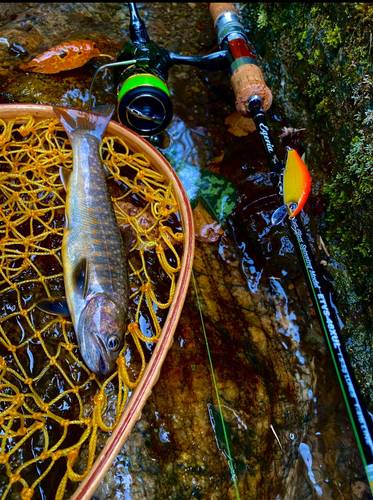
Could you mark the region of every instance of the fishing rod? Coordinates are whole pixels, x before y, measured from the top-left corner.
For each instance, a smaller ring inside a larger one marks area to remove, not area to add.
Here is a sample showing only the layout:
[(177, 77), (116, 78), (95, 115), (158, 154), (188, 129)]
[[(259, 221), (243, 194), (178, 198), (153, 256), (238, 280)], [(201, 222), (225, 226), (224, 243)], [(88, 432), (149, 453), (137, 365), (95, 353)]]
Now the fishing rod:
[(173, 115), (173, 105), (167, 83), (169, 69), (175, 65), (190, 65), (204, 71), (218, 71), (229, 67), (227, 51), (223, 50), (204, 56), (183, 56), (167, 50), (154, 43), (149, 37), (144, 23), (139, 14), (135, 3), (128, 3), (130, 15), (130, 39), (126, 40), (117, 58), (116, 62), (102, 65), (95, 73), (92, 79), (89, 92), (90, 107), (93, 84), (98, 73), (107, 68), (114, 68), (114, 78), (117, 89), (117, 114), (119, 122), (142, 136), (148, 137), (157, 135), (164, 131), (171, 122)]
[(119, 122), (145, 137), (156, 135), (164, 131), (171, 122), (173, 111), (171, 96), (167, 85), (168, 71), (173, 65), (186, 64), (207, 71), (225, 70), (229, 73), (235, 97), (236, 111), (244, 116), (252, 118), (258, 131), (277, 195), (284, 203), (272, 214), (272, 224), (276, 225), (283, 221), (287, 223), (334, 367), (372, 493), (373, 489), (373, 420), (365, 406), (342, 340), (338, 319), (330, 294), (325, 289), (322, 276), (316, 264), (301, 218), (301, 212), (310, 190), (311, 180), (307, 167), (294, 149), (288, 148), (285, 161), (280, 160), (265, 115), (272, 103), (272, 94), (266, 83), (253, 53), (250, 49), (247, 36), (233, 5), (229, 3), (209, 3), (209, 9), (217, 32), (219, 51), (205, 56), (181, 56), (156, 45), (149, 37), (134, 3), (128, 3), (130, 14), (130, 39), (125, 42), (116, 61), (100, 67), (93, 76), (89, 93), (90, 102), (93, 84), (98, 72), (105, 68), (114, 68), (117, 87), (117, 111)]
[[(286, 163), (280, 161), (266, 118), (265, 112), (270, 105), (271, 95), (270, 91), (266, 86), (260, 70), (255, 60), (248, 60), (246, 54), (249, 50), (247, 37), (243, 28), (239, 30), (240, 21), (232, 3), (210, 3), (209, 7), (218, 35), (220, 49), (229, 50), (234, 56), (234, 44), (240, 48), (238, 55), (230, 69), (232, 86), (236, 96), (236, 109), (244, 115), (252, 118), (256, 126), (278, 196), (282, 197), (284, 204), (272, 215), (272, 223), (277, 224), (285, 219), (292, 235), (295, 248), (298, 255), (317, 315), (332, 361), (337, 376), (370, 487), (373, 494), (373, 424), (371, 415), (365, 406), (342, 340), (338, 319), (333, 304), (331, 294), (326, 291), (323, 284), (323, 278), (316, 264), (301, 218), (301, 210), (306, 200), (310, 187), (310, 178), (305, 165), (295, 150), (288, 148)], [(236, 31), (240, 31), (239, 44), (234, 42), (237, 38)]]
[[(262, 97), (265, 109), (268, 109), (272, 101), (271, 92), (265, 84), (260, 70), (251, 51), (247, 45), (245, 31), (239, 22), (229, 22), (224, 24), (218, 34), (220, 43), (226, 40), (227, 29), (232, 40), (220, 50), (204, 56), (183, 56), (167, 50), (159, 46), (149, 38), (145, 25), (139, 14), (135, 3), (128, 3), (130, 15), (130, 39), (126, 40), (119, 53), (115, 62), (106, 64), (98, 68), (91, 81), (89, 92), (89, 102), (91, 108), (92, 89), (98, 73), (104, 69), (110, 68), (114, 69), (114, 79), (117, 90), (117, 114), (119, 122), (143, 136), (147, 137), (159, 134), (167, 128), (173, 118), (173, 105), (167, 83), (170, 68), (176, 65), (189, 65), (204, 71), (219, 71), (224, 70), (230, 72), (232, 86), (236, 95), (236, 109), (242, 114), (246, 113), (245, 104), (247, 100), (246, 89), (249, 82), (252, 89), (254, 84), (258, 94)], [(252, 66), (250, 73), (246, 71), (248, 64)], [(247, 82), (247, 74), (251, 80)]]
[[(173, 115), (173, 107), (170, 92), (167, 85), (167, 81), (169, 69), (175, 65), (189, 65), (205, 71), (212, 71), (229, 70), (232, 61), (229, 50), (221, 50), (205, 56), (183, 56), (167, 50), (155, 44), (149, 37), (144, 23), (139, 15), (135, 3), (128, 3), (130, 14), (130, 39), (126, 40), (117, 58), (116, 62), (103, 65), (97, 69), (92, 79), (89, 91), (89, 104), (92, 109), (92, 93), (93, 85), (98, 73), (104, 69), (110, 68), (114, 69), (114, 79), (117, 86), (117, 114), (119, 122), (144, 137), (154, 136), (164, 131), (171, 122)], [(192, 277), (206, 345), (213, 383), (215, 390), (227, 452), (227, 456), (237, 500), (240, 500), (236, 475), (230, 449), (226, 427), (224, 421), (215, 375), (195, 279), (192, 269)]]

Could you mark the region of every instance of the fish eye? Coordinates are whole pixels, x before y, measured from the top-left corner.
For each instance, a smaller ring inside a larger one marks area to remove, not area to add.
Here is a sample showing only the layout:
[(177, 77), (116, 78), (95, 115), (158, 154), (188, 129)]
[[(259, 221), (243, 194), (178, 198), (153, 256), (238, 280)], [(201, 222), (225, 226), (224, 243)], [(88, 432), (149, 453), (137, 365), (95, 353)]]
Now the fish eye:
[(116, 335), (110, 335), (108, 338), (107, 342), (107, 346), (110, 351), (114, 351), (114, 352), (118, 350), (120, 346), (120, 341), (118, 336)]

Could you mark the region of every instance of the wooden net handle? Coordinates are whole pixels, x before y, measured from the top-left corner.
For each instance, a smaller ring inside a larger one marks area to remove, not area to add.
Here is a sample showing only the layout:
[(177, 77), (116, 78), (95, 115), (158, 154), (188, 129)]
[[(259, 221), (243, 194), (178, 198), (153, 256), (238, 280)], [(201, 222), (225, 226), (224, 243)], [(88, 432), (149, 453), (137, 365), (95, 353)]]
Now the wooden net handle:
[[(231, 77), (231, 83), (236, 99), (235, 103), (237, 112), (243, 115), (248, 115), (246, 105), (249, 99), (257, 94), (263, 101), (263, 107), (264, 111), (268, 110), (272, 103), (272, 95), (270, 90), (267, 86), (260, 68), (254, 63), (252, 64), (249, 63), (241, 65), (235, 69)], [(214, 22), (215, 28), (219, 18), (225, 13), (231, 12), (237, 16), (233, 3), (210, 3), (209, 6), (210, 13)]]

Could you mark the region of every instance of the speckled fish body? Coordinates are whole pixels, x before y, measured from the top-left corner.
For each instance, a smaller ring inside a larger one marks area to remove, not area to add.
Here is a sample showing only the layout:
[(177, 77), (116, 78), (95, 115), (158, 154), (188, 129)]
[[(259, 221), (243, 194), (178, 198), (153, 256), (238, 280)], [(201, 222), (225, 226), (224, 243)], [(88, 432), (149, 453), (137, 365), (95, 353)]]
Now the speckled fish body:
[(111, 117), (114, 107), (109, 106), (104, 110), (104, 114), (90, 113), (66, 108), (54, 107), (55, 113), (68, 133), (73, 150), (73, 168), (67, 177), (65, 170), (63, 175), (66, 192), (66, 221), (62, 245), (62, 254), (65, 290), (67, 303), (74, 327), (82, 356), (88, 367), (98, 375), (112, 372), (116, 366), (115, 362), (122, 346), (126, 327), (129, 292), (127, 269), (127, 250), (116, 221), (102, 163), (100, 157), (100, 146), (102, 137)]
[(296, 150), (290, 149), (288, 151), (286, 164), (283, 176), (283, 196), (289, 217), (295, 217), (302, 209), (307, 199), (311, 185), (311, 178), (306, 166)]

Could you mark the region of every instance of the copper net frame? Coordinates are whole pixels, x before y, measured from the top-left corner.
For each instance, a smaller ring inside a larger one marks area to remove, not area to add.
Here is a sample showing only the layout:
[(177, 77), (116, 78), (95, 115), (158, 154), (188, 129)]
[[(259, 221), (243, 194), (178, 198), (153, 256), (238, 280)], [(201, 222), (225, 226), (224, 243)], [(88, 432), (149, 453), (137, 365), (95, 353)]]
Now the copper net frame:
[[(137, 242), (142, 268), (132, 268), (132, 275), (136, 275), (141, 282), (136, 293), (140, 295), (138, 302), (154, 303), (160, 308), (170, 308), (162, 329), (157, 323), (154, 311), (149, 313), (155, 321), (155, 331), (151, 338), (140, 331), (137, 312), (128, 329), (141, 354), (141, 342), (158, 342), (150, 360), (147, 364), (142, 353), (140, 373), (135, 381), (129, 378), (124, 355), (118, 358), (118, 371), (100, 384), (74, 353), (75, 347), (68, 334), (69, 322), (61, 317), (52, 319), (36, 330), (29, 316), (30, 309), (23, 304), (19, 283), (9, 275), (19, 276), (26, 268), (25, 261), (37, 275), (32, 278), (50, 294), (44, 275), (25, 253), (20, 251), (16, 243), (12, 248), (16, 251), (15, 260), (20, 266), (9, 266), (9, 254), (2, 258), (2, 276), (10, 291), (17, 294), (18, 311), (9, 314), (23, 316), (33, 331), (33, 340), (43, 344), (43, 334), (58, 326), (64, 337), (55, 354), (45, 351), (49, 360), (39, 379), (48, 374), (52, 367), (58, 367), (64, 377), (68, 380), (59, 358), (63, 349), (88, 375), (81, 385), (70, 383), (69, 392), (78, 399), (80, 411), (78, 422), (51, 414), (49, 407), (63, 399), (59, 395), (46, 404), (32, 388), (36, 378), (28, 376), (20, 361), (16, 360), (19, 370), (11, 372), (4, 357), (0, 359), (1, 400), (3, 404), (10, 403), (0, 415), (0, 424), (2, 428), (0, 462), (6, 469), (10, 481), (2, 499), (14, 484), (21, 483), (22, 487), (20, 493), (22, 500), (31, 499), (38, 484), (49, 472), (57, 460), (65, 460), (67, 470), (58, 488), (56, 498), (62, 499), (68, 480), (83, 481), (71, 498), (89, 498), (110, 466), (138, 418), (149, 394), (158, 377), (165, 356), (170, 346), (189, 283), (194, 250), (193, 218), (187, 196), (173, 170), (161, 155), (141, 137), (114, 122), (110, 122), (103, 144), (106, 165), (113, 178), (120, 178), (120, 155), (116, 155), (113, 136), (133, 153), (129, 161), (138, 169), (134, 180), (123, 179), (148, 202), (155, 220), (164, 221), (172, 211), (179, 210), (184, 234), (173, 233), (167, 224), (159, 224), (156, 240), (152, 236), (156, 227), (150, 227)], [(51, 106), (25, 105), (1, 105), (0, 113), (4, 120), (0, 144), (3, 149), (3, 159), (13, 166), (6, 173), (8, 179), (18, 179), (17, 187), (12, 194), (14, 203), (26, 202), (23, 196), (19, 196), (22, 175), (30, 176), (30, 169), (22, 165), (22, 155), (15, 145), (9, 155), (4, 149), (11, 137), (8, 133), (17, 117), (27, 115), (17, 133), (26, 138), (44, 125), (42, 121), (48, 119), (49, 149), (40, 143), (35, 146), (43, 156), (35, 176), (29, 180), (33, 186), (28, 208), (29, 214), (50, 229), (47, 238), (62, 237), (62, 228), (57, 225), (51, 227), (48, 218), (53, 200), (53, 214), (64, 208), (56, 171), (41, 181), (43, 168), (49, 168), (56, 157), (67, 167), (72, 164), (71, 152), (53, 139), (57, 125)], [(16, 440), (16, 452), (33, 433), (44, 433), (44, 442), (48, 441), (45, 425), (47, 415), (59, 427), (61, 436), (54, 445), (45, 449), (27, 463), (20, 464), (14, 473), (10, 468), (9, 453), (6, 449), (6, 437)], [(148, 249), (154, 249), (171, 283), (169, 299), (165, 302), (158, 301), (146, 272), (145, 254)], [(38, 460), (45, 460), (48, 465), (38, 479), (30, 486), (20, 472)], [(106, 421), (105, 412), (108, 407), (107, 388), (117, 376), (118, 382), (115, 417)], [(22, 210), (18, 210), (15, 223), (4, 229), (0, 243), (0, 249), (10, 248), (9, 235), (17, 234), (17, 227), (28, 222), (22, 219)], [(124, 210), (119, 197), (114, 200), (118, 221), (122, 218), (140, 232), (139, 220), (145, 209), (130, 217)], [(77, 445), (59, 449), (72, 425), (87, 425)], [(93, 397), (93, 408), (88, 416), (79, 392), (91, 383), (98, 383), (99, 389)], [(85, 470), (80, 474), (74, 470), (74, 464), (79, 454), (80, 445), (87, 440), (87, 431), (90, 435)], [(95, 437), (99, 429), (111, 433), (103, 451), (96, 460)], [(174, 243), (184, 241), (181, 259), (174, 251), (174, 264), (170, 264), (160, 243), (161, 239), (164, 246), (172, 251)], [(25, 242), (43, 253), (42, 238), (46, 235), (42, 231)], [(2, 328), (2, 343), (9, 353), (16, 356), (22, 342), (15, 345), (6, 341), (7, 335)], [(22, 381), (27, 390), (23, 391), (5, 377), (7, 373)], [(22, 154), (28, 156), (31, 162), (35, 160), (34, 150), (24, 142)], [(3, 196), (1, 208), (11, 211)], [(58, 259), (58, 248), (53, 248), (52, 254)], [(61, 273), (57, 273), (49, 279), (61, 279)], [(35, 420), (31, 426), (27, 424), (29, 417)], [(18, 410), (27, 407), (28, 415)], [(128, 402), (126, 397), (133, 391)], [(31, 252), (31, 257), (39, 252)]]

